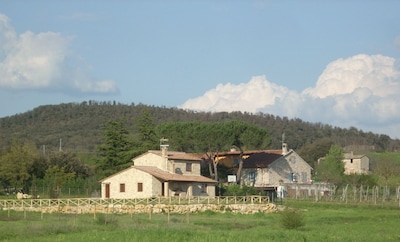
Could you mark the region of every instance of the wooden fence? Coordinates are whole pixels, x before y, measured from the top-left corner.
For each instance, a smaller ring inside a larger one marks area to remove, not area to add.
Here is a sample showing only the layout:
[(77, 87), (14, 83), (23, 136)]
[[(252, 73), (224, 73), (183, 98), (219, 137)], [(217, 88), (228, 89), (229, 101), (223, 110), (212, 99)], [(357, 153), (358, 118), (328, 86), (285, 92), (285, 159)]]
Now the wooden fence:
[(194, 197), (190, 198), (170, 197), (139, 198), (127, 199), (112, 199), (90, 198), (74, 198), (52, 199), (6, 199), (0, 200), (0, 208), (12, 209), (33, 207), (37, 208), (42, 207), (65, 206), (79, 206), (98, 205), (102, 206), (119, 205), (125, 206), (126, 205), (147, 205), (166, 204), (179, 205), (202, 204), (265, 204), (269, 203), (269, 196), (226, 196), (224, 197)]
[(365, 204), (375, 204), (398, 205), (400, 208), (400, 186), (395, 187), (383, 186), (369, 186), (363, 185), (357, 186), (348, 184), (342, 187), (330, 186), (315, 186), (293, 185), (287, 187), (288, 191), (286, 198), (295, 199), (333, 202), (342, 203)]

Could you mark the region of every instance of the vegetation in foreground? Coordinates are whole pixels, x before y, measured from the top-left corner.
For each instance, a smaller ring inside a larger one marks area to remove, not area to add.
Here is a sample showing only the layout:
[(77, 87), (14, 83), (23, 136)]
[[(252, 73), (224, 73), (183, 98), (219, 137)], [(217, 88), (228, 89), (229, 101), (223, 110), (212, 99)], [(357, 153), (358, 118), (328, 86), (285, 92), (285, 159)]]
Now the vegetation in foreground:
[(302, 226), (289, 229), (284, 227), (281, 222), (283, 213), (243, 215), (226, 213), (220, 214), (209, 211), (198, 214), (183, 215), (171, 214), (140, 214), (128, 215), (107, 214), (87, 215), (55, 214), (44, 214), (42, 219), (40, 213), (27, 213), (11, 211), (9, 216), (7, 211), (0, 211), (0, 241), (7, 241), (396, 241), (400, 240), (400, 233), (398, 229), (398, 223), (400, 216), (400, 209), (377, 206), (359, 206), (290, 201), (285, 204), (301, 212)]

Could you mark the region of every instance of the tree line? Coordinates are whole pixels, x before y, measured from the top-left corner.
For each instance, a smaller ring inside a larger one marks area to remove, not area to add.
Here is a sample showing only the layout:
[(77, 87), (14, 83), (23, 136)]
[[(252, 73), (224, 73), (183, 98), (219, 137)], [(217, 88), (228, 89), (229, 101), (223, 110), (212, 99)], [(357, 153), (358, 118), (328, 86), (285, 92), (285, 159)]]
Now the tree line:
[[(293, 120), (269, 116), (264, 114), (253, 114), (237, 112), (231, 113), (199, 113), (162, 107), (154, 107), (143, 105), (123, 105), (115, 103), (81, 103), (39, 107), (27, 113), (1, 119), (0, 184), (3, 188), (14, 187), (30, 191), (38, 182), (49, 184), (49, 196), (56, 197), (60, 187), (66, 182), (88, 180), (92, 181), (94, 187), (98, 180), (114, 173), (131, 165), (132, 158), (151, 149), (159, 149), (160, 137), (169, 138), (170, 150), (193, 152), (204, 155), (207, 165), (203, 173), (217, 180), (228, 169), (220, 166), (215, 158), (219, 152), (226, 151), (235, 146), (241, 152), (252, 149), (275, 149), (281, 146), (281, 136), (284, 132), (292, 144), (306, 133), (311, 136), (303, 139), (297, 150), (291, 145), (316, 171), (315, 177), (322, 181), (342, 182), (351, 178), (343, 176), (340, 157), (346, 144), (365, 146), (373, 146), (375, 150), (385, 150), (397, 144), (398, 140), (392, 140), (387, 136), (367, 134), (353, 128), (347, 130), (303, 122), (297, 119)], [(394, 177), (399, 175), (396, 163), (389, 159), (385, 162), (377, 162), (373, 160), (373, 167), (378, 175), (388, 182)], [(350, 181), (357, 182), (370, 179), (370, 177), (354, 176)], [(326, 161), (318, 166), (317, 159), (328, 154)], [(241, 167), (243, 160), (241, 155), (239, 161), (238, 177), (240, 177)], [(58, 141), (49, 144), (47, 139)], [(347, 134), (352, 134), (346, 141)], [(328, 158), (331, 151), (333, 158)], [(280, 146), (275, 145), (277, 139)], [(61, 144), (60, 136), (64, 137)], [(271, 127), (265, 125), (270, 122)], [(336, 147), (341, 149), (331, 150)]]
[(167, 122), (187, 122), (191, 121), (212, 122), (218, 122), (236, 120), (256, 125), (269, 131), (271, 138), (270, 148), (275, 149), (280, 148), (282, 134), (285, 133), (291, 149), (300, 150), (302, 147), (312, 145), (326, 139), (346, 149), (369, 151), (394, 151), (400, 149), (400, 139), (391, 139), (388, 135), (362, 131), (355, 127), (343, 128), (320, 123), (310, 123), (297, 118), (293, 119), (262, 113), (255, 114), (244, 112), (198, 112), (167, 107), (159, 107), (133, 103), (128, 105), (112, 101), (106, 102), (87, 101), (80, 103), (68, 103), (56, 105), (44, 105), (27, 112), (6, 117), (0, 119), (0, 150), (10, 145), (9, 141), (15, 138), (22, 140), (27, 139), (39, 146), (45, 145), (48, 150), (59, 150), (59, 140), (62, 139), (62, 149), (84, 154), (97, 154), (97, 146), (101, 143), (102, 135), (101, 126), (109, 120), (123, 120), (131, 136), (136, 136), (138, 131), (138, 120), (144, 110), (148, 110), (152, 115), (154, 124), (158, 125)]
[[(243, 152), (247, 150), (267, 149), (270, 145), (272, 140), (269, 130), (251, 123), (235, 120), (212, 122), (195, 121), (177, 122), (165, 122), (157, 125), (149, 109), (143, 109), (141, 114), (136, 123), (136, 133), (131, 134), (125, 121), (112, 119), (104, 122), (99, 128), (102, 135), (100, 142), (96, 147), (96, 154), (85, 158), (80, 157), (77, 153), (60, 149), (56, 151), (46, 151), (40, 148), (31, 141), (13, 139), (10, 145), (0, 151), (0, 186), (5, 190), (11, 187), (25, 191), (36, 191), (38, 184), (47, 184), (49, 197), (57, 197), (64, 184), (82, 184), (82, 181), (91, 181), (90, 186), (95, 186), (98, 180), (132, 165), (132, 158), (152, 149), (159, 149), (160, 141), (159, 137), (168, 137), (171, 150), (196, 153), (203, 156), (207, 168), (202, 173), (218, 181), (220, 177), (232, 172), (228, 167), (224, 167), (218, 164), (218, 153), (234, 148), (240, 151), (239, 165), (237, 171), (237, 177), (240, 178), (244, 160)], [(372, 186), (378, 183), (377, 177), (387, 184), (390, 180), (400, 175), (400, 164), (387, 159), (381, 159), (383, 162), (374, 162), (374, 176), (366, 175), (355, 175), (347, 176), (343, 174), (344, 169), (343, 158), (344, 150), (330, 139), (325, 139), (310, 145), (303, 146), (298, 153), (315, 169), (314, 180), (339, 184), (349, 182), (360, 184), (367, 183)], [(321, 162), (315, 162), (324, 155), (325, 159)]]

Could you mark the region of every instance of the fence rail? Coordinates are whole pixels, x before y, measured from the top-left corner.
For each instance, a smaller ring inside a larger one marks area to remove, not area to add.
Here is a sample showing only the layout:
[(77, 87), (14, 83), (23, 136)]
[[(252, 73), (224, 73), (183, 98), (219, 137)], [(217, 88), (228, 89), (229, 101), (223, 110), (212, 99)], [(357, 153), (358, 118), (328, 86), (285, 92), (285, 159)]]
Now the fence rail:
[(4, 199), (0, 200), (0, 208), (21, 208), (36, 207), (69, 206), (75, 206), (98, 205), (102, 206), (117, 205), (145, 205), (168, 204), (179, 205), (202, 204), (264, 204), (269, 203), (269, 196), (226, 196), (224, 197), (194, 197), (190, 198), (170, 197), (138, 198), (128, 199), (112, 199), (90, 198), (73, 198), (51, 199)]
[(376, 204), (398, 205), (400, 208), (400, 186), (395, 187), (383, 186), (369, 186), (363, 185), (357, 186), (348, 184), (348, 185), (339, 188), (335, 186), (305, 185), (295, 185), (287, 186), (287, 193), (285, 198), (300, 200), (308, 200), (332, 202), (360, 204), (371, 204), (378, 205)]

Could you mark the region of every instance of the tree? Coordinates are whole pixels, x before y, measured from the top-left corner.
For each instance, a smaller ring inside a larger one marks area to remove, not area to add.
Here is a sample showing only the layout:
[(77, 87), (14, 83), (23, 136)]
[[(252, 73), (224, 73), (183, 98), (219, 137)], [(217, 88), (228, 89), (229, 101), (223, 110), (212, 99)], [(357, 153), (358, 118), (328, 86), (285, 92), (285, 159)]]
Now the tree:
[(58, 198), (62, 184), (67, 181), (74, 178), (75, 174), (71, 172), (66, 172), (64, 168), (65, 167), (61, 167), (54, 165), (55, 166), (50, 166), (46, 171), (45, 178), (44, 178), (47, 183), (48, 185), (49, 183), (49, 194), (50, 198)]
[(231, 121), (207, 123), (203, 122), (195, 121), (193, 122), (174, 122), (161, 124), (157, 128), (157, 133), (161, 136), (170, 138), (169, 139), (171, 147), (181, 151), (201, 153), (205, 155), (208, 162), (209, 168), (210, 176), (216, 180), (218, 180), (218, 166), (219, 160), (217, 158), (220, 152), (229, 150), (233, 146), (242, 150), (266, 147), (270, 142), (270, 138), (266, 130), (251, 124), (239, 121)]
[(70, 173), (75, 174), (76, 177), (81, 178), (87, 178), (91, 175), (91, 171), (90, 167), (86, 165), (81, 161), (79, 159), (75, 154), (67, 152), (53, 152), (49, 157), (49, 166), (56, 166), (59, 168), (63, 168), (66, 173)]
[(342, 148), (336, 145), (332, 145), (328, 153), (319, 163), (316, 168), (316, 178), (320, 181), (327, 182), (335, 184), (339, 184), (342, 182), (344, 174), (344, 165), (343, 161), (344, 157), (344, 152)]
[(137, 146), (141, 153), (150, 149), (154, 149), (157, 147), (158, 143), (158, 139), (155, 132), (155, 125), (153, 119), (149, 110), (145, 108), (142, 112), (140, 117), (137, 122), (138, 135)]
[(310, 165), (315, 168), (317, 164), (318, 159), (324, 156), (329, 152), (330, 148), (333, 144), (333, 141), (329, 138), (324, 138), (316, 140), (314, 142), (310, 143), (308, 143), (303, 146), (298, 150), (298, 154)]
[(132, 142), (128, 136), (128, 130), (124, 126), (123, 121), (115, 121), (111, 120), (103, 127), (104, 135), (104, 144), (98, 146), (99, 154), (102, 158), (99, 166), (98, 167), (104, 175), (109, 175), (114, 173), (126, 167), (129, 162), (131, 157), (129, 153), (132, 147)]
[[(379, 158), (375, 158), (371, 159), (371, 169), (373, 174), (377, 175), (384, 181), (380, 182), (384, 184), (381, 185), (392, 185), (394, 183), (396, 184), (396, 180), (400, 175), (400, 163), (395, 161), (390, 155), (384, 153), (380, 153)], [(395, 182), (391, 182), (392, 178)]]
[(21, 143), (14, 139), (6, 152), (0, 158), (0, 180), (3, 186), (7, 187), (9, 186), (13, 186), (21, 189), (28, 190), (31, 177), (30, 171), (35, 160), (39, 159), (39, 154), (35, 146), (31, 143)]

